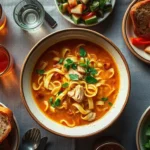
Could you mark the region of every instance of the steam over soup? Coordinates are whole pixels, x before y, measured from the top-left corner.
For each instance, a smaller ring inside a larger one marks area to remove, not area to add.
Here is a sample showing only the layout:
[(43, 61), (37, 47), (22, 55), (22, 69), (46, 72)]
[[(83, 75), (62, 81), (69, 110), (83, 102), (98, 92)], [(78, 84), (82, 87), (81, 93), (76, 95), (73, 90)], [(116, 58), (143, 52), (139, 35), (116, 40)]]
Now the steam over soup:
[(107, 112), (108, 112), (113, 105), (117, 96), (119, 88), (119, 75), (116, 64), (110, 54), (100, 47), (92, 43), (86, 41), (78, 40), (69, 40), (58, 43), (50, 48), (41, 56), (36, 65), (33, 71), (31, 84), (32, 88), (33, 95), (36, 102), (39, 107), (44, 114), (51, 119), (61, 124), (71, 127), (77, 126), (84, 125), (101, 118)]

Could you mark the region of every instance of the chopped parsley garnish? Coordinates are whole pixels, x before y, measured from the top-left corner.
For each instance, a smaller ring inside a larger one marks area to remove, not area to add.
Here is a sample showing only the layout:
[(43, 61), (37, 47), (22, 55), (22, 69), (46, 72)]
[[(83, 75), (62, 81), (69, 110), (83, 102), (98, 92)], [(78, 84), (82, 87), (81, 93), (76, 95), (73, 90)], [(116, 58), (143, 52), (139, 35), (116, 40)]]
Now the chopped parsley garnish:
[(36, 73), (42, 75), (45, 73), (45, 70), (39, 70), (41, 69), (38, 70), (37, 68)]
[(103, 101), (104, 101), (104, 102), (108, 100), (108, 97), (104, 97), (100, 99)]
[(56, 99), (56, 100), (51, 106), (55, 108), (56, 107), (60, 106), (61, 102), (61, 100), (60, 99)]
[(63, 91), (59, 91), (57, 95), (59, 96), (62, 92)]
[(49, 99), (49, 102), (52, 106), (53, 102), (53, 98), (52, 97)]
[(61, 57), (58, 63), (61, 64), (63, 63), (64, 59), (62, 58)]
[(83, 63), (78, 64), (82, 67), (86, 67), (88, 66), (84, 63)]
[(67, 63), (63, 66), (68, 70), (71, 68), (75, 70), (77, 69), (77, 64), (74, 64), (76, 63), (71, 60), (71, 59), (67, 59), (66, 61)]
[(80, 46), (79, 53), (81, 57), (85, 57), (87, 54), (87, 53), (83, 47), (81, 47)]
[(113, 104), (114, 103), (108, 102), (109, 106), (112, 106)]
[(87, 77), (86, 75), (85, 81), (90, 84), (94, 84), (98, 82), (98, 80), (93, 77), (89, 75)]
[(79, 80), (79, 76), (76, 74), (69, 74), (70, 79), (74, 81), (75, 81)]
[(94, 75), (97, 74), (97, 70), (94, 68), (90, 67), (89, 70), (90, 74)]
[(70, 85), (67, 83), (66, 83), (62, 84), (63, 89), (64, 88), (66, 88)]
[(77, 64), (73, 63), (72, 65), (72, 69), (76, 70), (77, 68)]

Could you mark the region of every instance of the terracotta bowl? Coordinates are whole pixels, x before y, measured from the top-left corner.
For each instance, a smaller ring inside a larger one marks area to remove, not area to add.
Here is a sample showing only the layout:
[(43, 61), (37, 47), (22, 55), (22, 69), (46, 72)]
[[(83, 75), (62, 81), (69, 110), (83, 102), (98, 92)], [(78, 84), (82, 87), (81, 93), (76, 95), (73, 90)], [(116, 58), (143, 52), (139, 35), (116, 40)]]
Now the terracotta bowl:
[[(128, 98), (130, 91), (130, 75), (128, 66), (126, 61), (124, 57), (121, 53), (119, 49), (108, 39), (102, 35), (96, 32), (86, 29), (78, 29), (74, 28), (76, 29), (69, 29), (56, 32), (47, 36), (40, 41), (33, 47), (25, 60), (22, 70), (21, 75), (21, 83), (20, 88), (23, 102), (28, 111), (33, 118), (43, 127), (49, 131), (50, 131), (59, 135), (65, 136), (68, 137), (84, 137), (92, 135), (102, 131), (108, 127), (119, 117), (125, 106), (128, 100)], [(61, 41), (67, 40), (70, 39), (80, 39), (89, 41), (101, 46), (102, 47), (107, 50), (114, 59), (115, 60), (119, 70), (120, 74), (120, 89), (116, 101), (110, 111), (102, 118), (88, 125), (73, 127), (75, 128), (70, 128), (66, 126), (59, 124), (52, 120), (51, 120), (44, 115), (40, 110), (34, 100), (32, 95), (31, 86), (31, 75), (34, 67), (36, 63), (39, 58), (48, 48), (57, 43)]]
[[(17, 150), (19, 149), (20, 135), (18, 124), (16, 119), (14, 115), (13, 117), (12, 126), (12, 130), (8, 136), (0, 145), (0, 150)], [(0, 106), (6, 107), (4, 104), (0, 103)]]
[(148, 63), (149, 65), (150, 63), (150, 54), (148, 54), (145, 52), (143, 51), (145, 50), (136, 47), (132, 44), (130, 38), (132, 37), (136, 37), (136, 35), (134, 33), (132, 23), (130, 16), (130, 14), (129, 14), (131, 9), (133, 5), (137, 3), (137, 2), (141, 0), (133, 0), (127, 9), (124, 16), (122, 24), (122, 31), (124, 40), (130, 51), (138, 58), (144, 62)]
[(88, 27), (96, 25), (104, 21), (112, 12), (115, 6), (116, 0), (112, 0), (112, 10), (109, 12), (105, 13), (103, 18), (98, 18), (98, 22), (94, 24), (88, 25), (87, 25), (83, 23), (75, 24), (70, 17), (70, 16), (67, 15), (62, 13), (59, 9), (57, 0), (54, 0), (58, 11), (64, 19), (65, 19), (72, 24), (80, 27)]
[(145, 150), (145, 147), (142, 145), (145, 145), (146, 138), (145, 133), (146, 130), (144, 129), (146, 129), (149, 124), (150, 126), (150, 106), (149, 106), (142, 115), (139, 121), (136, 132), (136, 141), (137, 149), (140, 150)]

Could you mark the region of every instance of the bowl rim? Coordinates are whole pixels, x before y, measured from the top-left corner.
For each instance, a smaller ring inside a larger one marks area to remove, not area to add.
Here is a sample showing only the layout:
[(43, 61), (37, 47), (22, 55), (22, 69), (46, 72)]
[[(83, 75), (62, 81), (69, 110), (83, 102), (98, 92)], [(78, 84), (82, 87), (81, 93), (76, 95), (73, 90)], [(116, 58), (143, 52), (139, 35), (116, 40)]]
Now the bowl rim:
[(146, 59), (137, 53), (131, 45), (128, 39), (126, 29), (126, 24), (129, 16), (130, 10), (133, 5), (139, 1), (140, 0), (133, 0), (133, 2), (131, 2), (131, 3), (128, 7), (124, 15), (122, 23), (122, 32), (123, 38), (127, 46), (133, 55), (140, 59), (142, 61), (146, 63), (150, 64), (150, 60)]
[(136, 133), (136, 145), (138, 149), (139, 150), (141, 150), (140, 145), (141, 145), (140, 142), (140, 132), (142, 128), (142, 124), (143, 124), (147, 116), (147, 114), (150, 110), (150, 106), (143, 112), (142, 116), (141, 116), (137, 126)]
[[(19, 126), (17, 122), (16, 118), (13, 113), (13, 118), (17, 131), (17, 136), (18, 134), (17, 139), (17, 145), (14, 150), (18, 150), (19, 149), (20, 137), (20, 133)], [(1, 102), (0, 101), (0, 105), (4, 107), (8, 108), (6, 105)]]
[(106, 17), (102, 20), (96, 23), (90, 25), (82, 24), (75, 24), (72, 20), (71, 22), (71, 18), (70, 20), (67, 15), (65, 18), (65, 14), (61, 13), (61, 11), (59, 9), (58, 5), (57, 0), (54, 0), (55, 2), (56, 7), (60, 15), (66, 20), (73, 25), (77, 26), (78, 27), (84, 27), (82, 28), (86, 27), (90, 27), (95, 26), (102, 22), (110, 16), (110, 15), (113, 11), (116, 4), (116, 0), (114, 0), (114, 6), (113, 6), (111, 11), (109, 12), (107, 17)]
[[(24, 105), (32, 118), (42, 127), (48, 131), (60, 136), (71, 138), (82, 138), (91, 136), (103, 131), (112, 125), (119, 117), (123, 111), (128, 101), (130, 93), (131, 85), (131, 80), (130, 71), (127, 62), (125, 58), (119, 49), (113, 42), (103, 35), (95, 31), (89, 29), (75, 28), (69, 28), (67, 29), (61, 30), (54, 32), (51, 34), (49, 34), (36, 43), (31, 49), (27, 55), (22, 66), (21, 72), (20, 75), (20, 91), (21, 99)], [(127, 95), (125, 101), (125, 102), (122, 109), (115, 119), (109, 124), (104, 128), (102, 130), (98, 130), (98, 131), (93, 133), (80, 136), (67, 135), (60, 133), (59, 133), (48, 128), (41, 122), (37, 119), (37, 118), (31, 111), (28, 105), (27, 105), (23, 90), (23, 79), (24, 69), (29, 58), (39, 45), (48, 38), (56, 34), (62, 33), (67, 31), (83, 31), (95, 34), (96, 35), (101, 37), (102, 38), (112, 46), (113, 46), (115, 50), (116, 50), (120, 57), (122, 59), (126, 69), (128, 78), (128, 88)]]

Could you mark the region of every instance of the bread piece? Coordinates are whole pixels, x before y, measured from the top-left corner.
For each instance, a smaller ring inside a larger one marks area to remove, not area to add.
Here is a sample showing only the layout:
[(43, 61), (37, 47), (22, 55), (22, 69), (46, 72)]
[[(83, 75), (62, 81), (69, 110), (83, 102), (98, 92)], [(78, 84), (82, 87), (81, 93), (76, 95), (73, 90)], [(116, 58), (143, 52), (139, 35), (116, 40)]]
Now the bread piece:
[(12, 111), (9, 109), (5, 107), (0, 106), (0, 144), (5, 138), (6, 140), (6, 138), (9, 134), (11, 132), (12, 126), (12, 118), (13, 114), (12, 116)]
[(149, 54), (150, 54), (150, 46), (147, 46), (144, 51)]
[(140, 1), (135, 4), (131, 9), (130, 11), (130, 15), (132, 20), (134, 31), (137, 36), (146, 38), (150, 38), (150, 0), (143, 0), (145, 1)]

